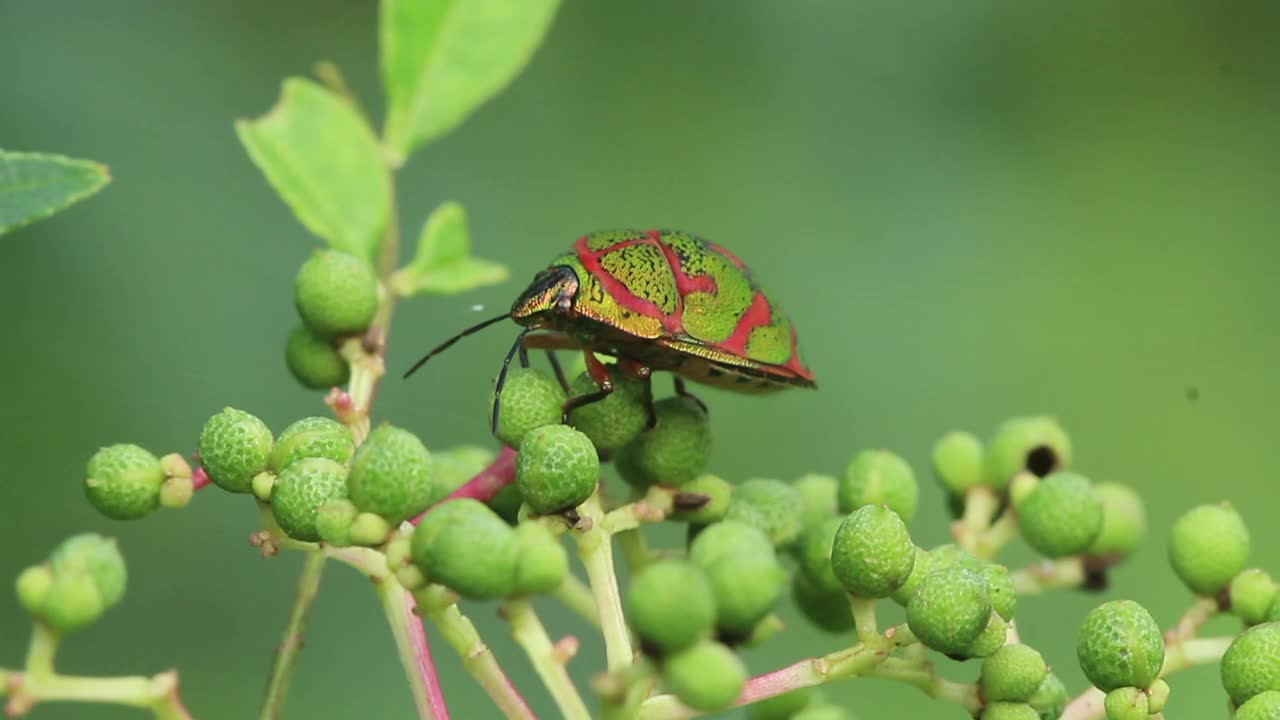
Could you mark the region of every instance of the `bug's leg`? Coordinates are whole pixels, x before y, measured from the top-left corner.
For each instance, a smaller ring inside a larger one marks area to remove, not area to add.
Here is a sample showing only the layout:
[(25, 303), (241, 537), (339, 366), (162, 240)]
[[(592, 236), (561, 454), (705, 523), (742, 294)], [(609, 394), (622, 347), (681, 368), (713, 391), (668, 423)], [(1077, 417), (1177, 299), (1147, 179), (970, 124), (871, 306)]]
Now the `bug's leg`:
[(569, 415), (575, 409), (602, 400), (613, 392), (614, 387), (607, 367), (590, 351), (583, 351), (589, 375), (598, 387), (597, 391), (583, 395), (572, 397), (564, 404), (562, 412), (562, 423), (568, 423)]
[(522, 344), (518, 351), (519, 360), (520, 366), (524, 369), (528, 369), (530, 366), (528, 351)]
[(567, 396), (570, 391), (570, 387), (562, 366), (558, 358), (553, 350), (547, 350), (546, 352), (549, 363), (557, 380)]
[(619, 358), (619, 365), (624, 371), (633, 376), (644, 381), (645, 401), (648, 416), (648, 420), (645, 429), (650, 430), (655, 426), (657, 420), (654, 405), (652, 383), (652, 369), (636, 361), (624, 358)]
[(526, 335), (530, 332), (531, 328), (525, 328), (517, 337), (505, 358), (496, 383), (494, 398), (491, 414), (491, 431), (496, 437), (498, 430), (501, 396), (508, 374), (510, 365), (513, 358), (521, 348)]
[(688, 391), (683, 378), (674, 375), (674, 387), (677, 395), (688, 398), (698, 405), (705, 414), (709, 414), (708, 408), (702, 400)]

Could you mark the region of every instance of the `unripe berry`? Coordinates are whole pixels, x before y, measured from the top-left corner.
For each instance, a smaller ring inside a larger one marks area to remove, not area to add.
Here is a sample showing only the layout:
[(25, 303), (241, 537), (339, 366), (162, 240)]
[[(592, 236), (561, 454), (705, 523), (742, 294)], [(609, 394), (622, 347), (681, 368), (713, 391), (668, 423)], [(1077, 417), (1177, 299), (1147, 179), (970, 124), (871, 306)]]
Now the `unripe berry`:
[(1234, 716), (1234, 720), (1275, 720), (1280, 717), (1280, 691), (1273, 690), (1260, 693), (1239, 707)]
[(1006, 566), (995, 563), (982, 563), (982, 573), (987, 582), (993, 610), (1005, 620), (1012, 620), (1016, 609), (1017, 597), (1012, 578)]
[(963, 566), (952, 566), (941, 569), (936, 569), (925, 578), (907, 605), (907, 619), (910, 629), (926, 646), (945, 654), (962, 655), (990, 623), (992, 610), (986, 581), (980, 573)]
[(841, 512), (849, 513), (865, 505), (885, 505), (898, 514), (906, 524), (914, 518), (918, 505), (918, 486), (912, 469), (902, 458), (886, 450), (866, 450), (857, 454), (848, 465), (845, 474), (838, 487), (838, 501)]
[(43, 608), (54, 580), (53, 572), (48, 564), (29, 566), (19, 575), (16, 581), (16, 591), (20, 603), (27, 612), (34, 617), (39, 617), (43, 615)]
[[(612, 366), (609, 372), (614, 391), (601, 400), (575, 408), (570, 415), (568, 423), (588, 436), (596, 447), (602, 450), (615, 450), (632, 441), (646, 429), (648, 422), (648, 396), (645, 382)], [(584, 372), (576, 377), (570, 387), (571, 395), (576, 397), (598, 392), (598, 386), (588, 373)]]
[(804, 507), (802, 523), (806, 528), (836, 515), (838, 511), (838, 481), (834, 476), (817, 473), (809, 473), (795, 480), (792, 484), (801, 497)]
[(656, 426), (642, 433), (621, 449), (617, 457), (618, 469), (624, 480), (633, 486), (644, 487), (655, 484), (677, 487), (695, 478), (704, 471), (710, 458), (711, 436), (707, 415), (695, 401), (688, 397), (673, 396), (654, 403)]
[(1008, 420), (998, 428), (988, 446), (984, 461), (986, 483), (1003, 490), (1017, 473), (1025, 471), (1040, 477), (1069, 466), (1072, 453), (1070, 440), (1056, 420), (1046, 417), (1025, 417)]
[(1010, 624), (994, 611), (990, 616), (986, 626), (974, 641), (961, 652), (951, 655), (956, 659), (987, 658), (995, 653), (1006, 644)]
[(1048, 668), (1040, 653), (1027, 645), (1015, 644), (1003, 646), (983, 662), (980, 677), (980, 687), (984, 698), (988, 701), (1026, 702), (1037, 690), (1048, 676)]
[(725, 515), (725, 519), (741, 521), (759, 527), (776, 547), (786, 547), (794, 542), (802, 529), (803, 500), (792, 486), (776, 480), (766, 479), (752, 479), (738, 485), (734, 491)]
[(464, 597), (476, 599), (487, 599), (505, 597), (513, 594), (518, 556), (513, 529), (486, 506), (474, 499), (460, 498), (436, 505), (425, 514), (414, 532), (411, 547), (412, 559), (429, 579), (451, 588)]
[(796, 574), (792, 579), (792, 597), (799, 611), (819, 628), (828, 632), (837, 633), (853, 630), (855, 625), (850, 607), (848, 595), (843, 590), (831, 591), (821, 588), (806, 574), (802, 572)]
[(1026, 541), (1036, 550), (1050, 558), (1058, 558), (1083, 552), (1090, 547), (1102, 529), (1103, 517), (1102, 502), (1087, 478), (1073, 473), (1057, 472), (1045, 477), (1018, 508), (1019, 523)]
[(306, 458), (324, 458), (343, 465), (350, 461), (355, 449), (354, 439), (346, 426), (328, 417), (314, 416), (301, 419), (289, 425), (280, 435), (270, 453), (269, 468), (278, 475), (293, 462)]
[(91, 533), (86, 533), (67, 538), (50, 555), (50, 565), (55, 576), (75, 572), (86, 572), (97, 586), (104, 609), (113, 606), (123, 597), (127, 582), (127, 572), (124, 559), (115, 540)]
[(264, 423), (252, 414), (229, 407), (208, 419), (199, 437), (198, 448), (201, 463), (211, 480), (220, 487), (231, 492), (249, 493), (254, 476), (267, 469), (273, 446), (272, 433)]
[(671, 515), (672, 519), (685, 522), (703, 524), (713, 523), (724, 519), (735, 488), (726, 481), (715, 475), (703, 474), (679, 486), (679, 492), (702, 495), (708, 498), (707, 502), (695, 510), (683, 510), (676, 508)]
[(69, 632), (80, 629), (92, 623), (101, 616), (107, 607), (103, 600), (97, 584), (87, 571), (73, 571), (55, 573), (53, 582), (45, 599), (42, 610), (42, 619), (51, 628), (60, 632)]
[(161, 485), (159, 493), (159, 503), (161, 507), (174, 509), (185, 507), (194, 496), (194, 483), (192, 477), (167, 477)]
[(738, 696), (747, 679), (746, 670), (741, 661), (730, 649), (716, 642), (702, 641), (666, 658), (662, 664), (662, 676), (666, 685), (686, 706), (701, 711), (713, 711), (729, 707)]
[(1149, 708), (1149, 699), (1144, 691), (1135, 687), (1121, 687), (1107, 693), (1104, 700), (1104, 707), (1108, 720), (1147, 720), (1150, 713)]
[[(510, 371), (505, 382), (501, 395), (497, 437), (505, 444), (518, 449), (528, 432), (539, 427), (560, 424), (567, 396), (557, 380), (549, 374), (536, 369), (518, 368)], [(491, 405), (485, 411), (490, 411)]]
[(832, 551), (835, 538), (845, 519), (841, 517), (832, 517), (805, 530), (795, 548), (796, 560), (802, 574), (806, 576), (815, 588), (827, 593), (837, 593), (844, 596), (845, 589), (832, 568)]
[(311, 457), (293, 462), (280, 473), (271, 494), (270, 504), (274, 518), (286, 535), (294, 539), (313, 542), (321, 539), (316, 523), (318, 509), (328, 501), (346, 496), (346, 468), (330, 459), (319, 457)]
[(551, 592), (561, 585), (568, 574), (568, 556), (563, 546), (546, 527), (538, 523), (522, 523), (514, 529), (515, 551), (517, 555), (513, 591), (517, 594), (529, 595)]
[(699, 533), (690, 544), (688, 556), (689, 560), (705, 570), (726, 556), (740, 553), (742, 554), (775, 556), (774, 548), (762, 531), (754, 526), (734, 521), (724, 521), (709, 525)]
[(315, 336), (305, 325), (300, 324), (291, 331), (286, 341), (285, 354), (286, 365), (292, 374), (303, 386), (313, 389), (326, 389), (346, 384), (350, 376), (350, 366), (330, 340)]
[(980, 720), (1038, 720), (1038, 713), (1028, 705), (1023, 703), (995, 702), (987, 704), (982, 713)]
[(833, 571), (848, 592), (871, 598), (887, 597), (904, 584), (910, 575), (915, 559), (915, 548), (903, 521), (899, 515), (884, 505), (864, 505), (853, 512), (841, 523), (834, 538), (831, 561)]
[(1215, 505), (1201, 505), (1180, 516), (1172, 528), (1169, 550), (1170, 561), (1176, 573), (1187, 587), (1197, 594), (1208, 596), (1214, 595), (1228, 584), (1246, 565), (1249, 553), (1250, 537), (1244, 521), (1229, 503)]
[(1092, 486), (1102, 503), (1103, 513), (1102, 529), (1087, 550), (1088, 554), (1095, 556), (1125, 556), (1135, 550), (1142, 541), (1146, 531), (1145, 509), (1141, 498), (1131, 487), (1113, 483), (1099, 483)]
[(1222, 685), (1233, 702), (1238, 705), (1243, 704), (1256, 695), (1268, 691), (1280, 691), (1280, 623), (1264, 623), (1246, 630), (1233, 641), (1223, 656), (1220, 667)]
[(91, 504), (105, 516), (118, 520), (129, 520), (143, 517), (159, 507), (160, 487), (166, 478), (159, 459), (141, 447), (130, 444), (118, 444), (100, 449), (88, 462), (85, 492)]
[(349, 530), (349, 538), (352, 545), (366, 546), (370, 547), (380, 545), (386, 541), (393, 529), (392, 525), (383, 516), (367, 512), (359, 512), (353, 520)]
[(891, 595), (892, 601), (905, 608), (911, 597), (924, 579), (934, 568), (934, 561), (929, 552), (917, 546), (915, 550), (915, 558), (911, 572), (906, 581), (896, 590)]
[(433, 483), (433, 465), (431, 455), (418, 437), (409, 431), (389, 425), (383, 425), (373, 429), (352, 456), (348, 478), (349, 498), (360, 510), (380, 515), (395, 525), (426, 510), (435, 495)]
[(352, 255), (334, 250), (320, 250), (311, 255), (302, 265), (295, 279), (295, 303), (300, 316), (309, 329), (320, 337), (332, 337), (362, 332), (370, 325), (378, 307), (378, 282), (372, 267), (366, 262)]
[(1144, 606), (1129, 600), (1118, 600), (1101, 604), (1087, 615), (1079, 633), (1077, 653), (1080, 666), (1091, 683), (1105, 692), (1128, 686), (1146, 689), (1157, 678), (1164, 661), (1165, 651), (1161, 631)]
[(586, 435), (565, 425), (546, 425), (530, 431), (521, 443), (516, 461), (516, 484), (523, 498), (533, 511), (540, 514), (548, 514), (571, 509), (586, 500), (596, 488), (599, 474), (599, 461), (596, 449)]
[(933, 469), (937, 478), (944, 488), (954, 495), (962, 495), (971, 487), (981, 484), (984, 479), (984, 451), (981, 441), (970, 432), (954, 431), (943, 436), (935, 445), (932, 454)]
[(791, 720), (795, 714), (799, 712), (809, 704), (814, 694), (812, 688), (801, 688), (753, 703), (747, 706), (747, 720)]
[(1254, 568), (1243, 571), (1235, 576), (1229, 586), (1228, 592), (1231, 612), (1248, 625), (1255, 625), (1266, 621), (1270, 609), (1277, 597), (1277, 587), (1270, 575), (1261, 569)]
[(711, 584), (703, 570), (690, 563), (668, 559), (647, 565), (634, 576), (627, 593), (626, 618), (646, 647), (660, 656), (680, 651), (707, 637), (716, 623), (716, 605)]
[(772, 552), (768, 554), (749, 554), (737, 552), (726, 555), (705, 569), (716, 603), (717, 626), (724, 635), (737, 639), (747, 639), (757, 623), (773, 610), (785, 589), (787, 575)]
[(1069, 699), (1065, 686), (1057, 676), (1050, 672), (1044, 681), (1026, 702), (1039, 714), (1039, 720), (1059, 720), (1068, 703)]
[(351, 528), (359, 511), (351, 501), (345, 498), (337, 498), (326, 502), (318, 508), (315, 523), (317, 532), (322, 541), (338, 547), (344, 547), (352, 545)]

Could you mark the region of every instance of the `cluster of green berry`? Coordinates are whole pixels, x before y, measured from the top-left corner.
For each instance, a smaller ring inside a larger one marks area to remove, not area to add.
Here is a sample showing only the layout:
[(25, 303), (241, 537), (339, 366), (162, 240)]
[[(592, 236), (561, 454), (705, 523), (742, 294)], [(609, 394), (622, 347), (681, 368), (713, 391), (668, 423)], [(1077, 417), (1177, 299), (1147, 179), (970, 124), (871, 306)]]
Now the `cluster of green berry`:
[(379, 282), (370, 263), (350, 254), (328, 249), (317, 251), (304, 262), (295, 279), (295, 305), (302, 322), (288, 334), (285, 356), (288, 369), (306, 388), (325, 389), (346, 384), (350, 374), (349, 362), (340, 354), (337, 344), (340, 339), (364, 332), (372, 322), (379, 305)]
[(114, 540), (94, 534), (83, 534), (68, 538), (57, 547), (46, 562), (29, 567), (20, 574), (16, 582), (17, 595), (21, 604), (33, 618), (59, 633), (74, 631), (89, 625), (122, 599), (127, 579), (125, 563)]

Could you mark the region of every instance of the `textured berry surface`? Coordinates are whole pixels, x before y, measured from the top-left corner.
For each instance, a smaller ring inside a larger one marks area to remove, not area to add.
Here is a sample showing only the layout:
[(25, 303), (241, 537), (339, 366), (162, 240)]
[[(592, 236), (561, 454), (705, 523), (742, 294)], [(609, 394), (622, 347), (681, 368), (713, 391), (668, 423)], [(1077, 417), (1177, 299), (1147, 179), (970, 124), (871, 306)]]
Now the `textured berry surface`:
[(352, 526), (359, 512), (355, 505), (345, 498), (337, 498), (326, 502), (318, 508), (315, 522), (317, 533), (323, 541), (339, 547), (344, 547), (352, 544), (351, 533)]
[(656, 425), (622, 448), (617, 459), (619, 472), (628, 483), (640, 487), (656, 484), (677, 487), (693, 479), (704, 471), (709, 460), (711, 448), (711, 435), (707, 414), (691, 398), (676, 396), (661, 400), (654, 405)]
[(160, 491), (165, 475), (159, 459), (141, 447), (130, 444), (118, 444), (100, 449), (88, 462), (85, 492), (91, 504), (106, 517), (119, 520), (138, 519), (148, 514), (159, 506)]
[(745, 522), (760, 528), (775, 546), (786, 547), (795, 541), (803, 527), (802, 522), (804, 507), (803, 499), (791, 485), (773, 479), (752, 479), (738, 485), (733, 493), (725, 515), (726, 519)]
[(1027, 645), (1014, 644), (1003, 646), (983, 662), (980, 677), (980, 687), (984, 698), (989, 701), (1025, 702), (1036, 692), (1048, 675), (1048, 668), (1040, 653)]
[(414, 516), (426, 509), (436, 495), (433, 483), (433, 462), (430, 454), (419, 438), (409, 431), (388, 424), (374, 428), (352, 457), (348, 479), (349, 497), (359, 510), (380, 515), (395, 524)]
[(1202, 505), (1192, 509), (1176, 520), (1170, 534), (1169, 557), (1174, 570), (1188, 588), (1201, 595), (1213, 595), (1226, 586), (1247, 565), (1250, 546), (1250, 536), (1242, 518), (1231, 505), (1225, 503), (1214, 505)]
[(1026, 702), (1039, 714), (1039, 720), (1058, 720), (1064, 711), (1069, 699), (1064, 683), (1054, 674), (1050, 672), (1044, 681)]
[(318, 336), (327, 337), (357, 333), (366, 329), (372, 321), (378, 305), (378, 280), (369, 264), (352, 255), (332, 250), (322, 250), (314, 253), (303, 263), (295, 279), (295, 304), (304, 323)]
[(1056, 472), (1044, 478), (1018, 508), (1019, 523), (1025, 539), (1034, 549), (1051, 558), (1058, 558), (1082, 552), (1090, 547), (1102, 529), (1103, 517), (1102, 501), (1087, 478), (1074, 473)]
[(227, 491), (245, 493), (250, 492), (253, 477), (267, 468), (273, 447), (271, 431), (261, 420), (246, 412), (226, 407), (222, 412), (212, 417), (206, 422), (198, 442), (200, 461), (212, 481)]
[(1267, 620), (1269, 611), (1277, 597), (1277, 586), (1269, 574), (1260, 569), (1255, 568), (1243, 571), (1235, 576), (1229, 586), (1228, 592), (1230, 611), (1248, 625), (1254, 625)]
[(954, 431), (945, 435), (935, 444), (932, 454), (932, 460), (934, 472), (940, 483), (952, 494), (961, 495), (969, 488), (981, 484), (984, 479), (984, 451), (981, 441), (970, 432)]
[(73, 572), (85, 572), (94, 580), (105, 608), (118, 603), (124, 593), (127, 581), (127, 572), (124, 559), (115, 540), (91, 533), (73, 536), (63, 541), (50, 556), (50, 564), (55, 575)]
[(295, 461), (306, 458), (325, 458), (341, 464), (347, 463), (351, 458), (355, 448), (354, 441), (349, 428), (329, 417), (313, 416), (301, 419), (289, 425), (280, 435), (271, 451), (269, 465), (272, 471), (279, 473)]
[(1125, 600), (1116, 600), (1099, 605), (1086, 616), (1078, 637), (1077, 654), (1080, 665), (1089, 681), (1103, 691), (1129, 686), (1145, 689), (1155, 680), (1164, 662), (1164, 643), (1159, 627), (1145, 608), (1136, 602)]
[(427, 577), (451, 588), (464, 597), (479, 599), (507, 597), (514, 591), (516, 566), (518, 558), (517, 543), (513, 529), (485, 505), (477, 501), (464, 498), (441, 503), (427, 512), (415, 530), (411, 545), (411, 554), (414, 561)]
[(984, 578), (980, 573), (964, 566), (953, 566), (940, 570), (936, 569), (923, 579), (919, 587), (907, 605), (907, 619), (910, 629), (926, 646), (946, 654), (962, 655), (988, 625), (992, 612), (988, 589)]
[(1121, 687), (1106, 694), (1104, 701), (1104, 707), (1108, 720), (1146, 720), (1150, 714), (1149, 705), (1149, 699), (1145, 691), (1134, 687)]
[(1055, 419), (1044, 417), (1026, 417), (1008, 420), (997, 429), (984, 455), (984, 469), (987, 483), (999, 489), (1006, 488), (1015, 475), (1024, 471), (1042, 477), (1054, 471), (1064, 469), (1070, 465), (1072, 450), (1069, 438)]
[(681, 492), (706, 496), (708, 501), (696, 510), (674, 510), (671, 516), (674, 520), (693, 523), (708, 524), (724, 519), (735, 488), (729, 483), (716, 475), (704, 474), (678, 487)]
[(1249, 629), (1234, 640), (1222, 658), (1220, 669), (1222, 685), (1233, 702), (1239, 705), (1259, 694), (1268, 691), (1280, 691), (1280, 623), (1265, 623)]
[(992, 613), (986, 626), (974, 641), (967, 646), (965, 650), (955, 656), (961, 658), (987, 658), (995, 653), (1006, 644), (1010, 624), (996, 613)]
[(855, 627), (847, 594), (842, 590), (832, 591), (821, 588), (804, 573), (798, 573), (792, 580), (792, 597), (799, 611), (816, 626), (825, 631), (834, 633), (852, 631)]
[(1005, 620), (1012, 620), (1015, 612), (1017, 601), (1017, 596), (1012, 578), (1007, 567), (996, 563), (982, 563), (981, 570), (987, 582), (993, 610)]
[[(519, 448), (527, 433), (536, 428), (560, 423), (567, 396), (557, 380), (548, 373), (536, 369), (517, 368), (509, 372), (501, 395), (497, 438), (512, 448)], [(486, 412), (491, 410), (487, 405)]]
[(915, 548), (903, 521), (897, 513), (883, 505), (866, 505), (857, 509), (842, 522), (835, 535), (831, 558), (832, 570), (848, 592), (868, 597), (879, 598), (887, 597), (904, 584), (910, 575), (915, 559)]
[(1280, 691), (1265, 691), (1254, 696), (1247, 702), (1240, 706), (1235, 715), (1233, 720), (1280, 720)]
[(716, 605), (710, 582), (702, 569), (690, 563), (672, 560), (656, 562), (645, 567), (635, 575), (628, 590), (625, 616), (645, 645), (663, 655), (682, 650), (707, 636), (715, 625)]
[[(645, 382), (626, 373), (611, 369), (610, 376), (614, 390), (602, 400), (584, 405), (574, 409), (569, 418), (569, 423), (588, 436), (596, 447), (602, 450), (612, 450), (620, 448), (638, 437), (648, 424), (648, 404)], [(576, 397), (596, 392), (599, 388), (590, 375), (584, 372), (576, 377), (570, 387), (571, 395)]]
[(1146, 531), (1145, 509), (1141, 497), (1130, 487), (1114, 483), (1099, 483), (1094, 485), (1095, 491), (1102, 503), (1103, 519), (1101, 530), (1088, 549), (1089, 554), (1097, 556), (1115, 555), (1124, 556), (1135, 550), (1144, 538)]
[(346, 496), (346, 467), (326, 458), (315, 457), (302, 459), (292, 463), (281, 472), (271, 495), (270, 502), (274, 518), (287, 535), (295, 539), (314, 542), (321, 539), (316, 523), (318, 508), (328, 501)]
[(838, 497), (838, 481), (834, 476), (820, 473), (809, 473), (795, 480), (792, 485), (800, 495), (804, 505), (802, 524), (807, 527), (834, 516), (839, 512)]
[(586, 500), (595, 489), (599, 474), (599, 461), (597, 451), (586, 435), (565, 425), (546, 425), (530, 431), (521, 444), (516, 463), (516, 484), (525, 502), (537, 513), (546, 514), (571, 509)]
[(905, 460), (891, 452), (883, 450), (867, 450), (857, 454), (850, 462), (838, 489), (838, 499), (840, 510), (847, 513), (865, 505), (876, 504), (886, 505), (908, 523), (914, 518), (918, 505), (918, 486), (914, 473)]
[(833, 571), (831, 560), (833, 545), (837, 532), (844, 522), (844, 518), (832, 517), (806, 529), (802, 535), (795, 549), (796, 559), (801, 571), (816, 588), (825, 592), (844, 594), (844, 587)]
[(929, 552), (917, 546), (914, 551), (915, 557), (910, 574), (905, 582), (896, 590), (890, 596), (895, 603), (905, 607), (923, 580), (934, 569), (934, 560)]
[(346, 384), (350, 375), (350, 366), (330, 341), (316, 336), (304, 325), (298, 325), (290, 333), (286, 341), (285, 354), (286, 365), (293, 375), (303, 386), (314, 389), (325, 389)]
[(567, 554), (564, 548), (544, 525), (537, 523), (523, 523), (514, 529), (516, 562), (513, 592), (526, 595), (552, 592), (562, 584), (569, 572)]
[(981, 720), (1038, 720), (1038, 715), (1035, 710), (1025, 703), (994, 702), (988, 704), (984, 709), (981, 716)]
[(703, 641), (665, 659), (662, 665), (662, 674), (665, 684), (683, 703), (696, 710), (711, 711), (726, 708), (736, 699), (747, 679), (746, 669), (739, 658), (728, 648), (718, 643)]

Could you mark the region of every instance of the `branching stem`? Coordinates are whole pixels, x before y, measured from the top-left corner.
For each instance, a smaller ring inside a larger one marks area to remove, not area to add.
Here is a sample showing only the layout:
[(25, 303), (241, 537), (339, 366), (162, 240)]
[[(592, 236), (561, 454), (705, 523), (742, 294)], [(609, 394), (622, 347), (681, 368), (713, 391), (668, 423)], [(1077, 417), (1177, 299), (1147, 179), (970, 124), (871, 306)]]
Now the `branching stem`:
[(326, 559), (324, 554), (316, 550), (309, 550), (306, 554), (300, 579), (289, 620), (282, 639), (276, 649), (275, 658), (267, 686), (265, 699), (260, 712), (260, 720), (274, 720), (281, 716), (289, 684), (303, 640), (303, 634), (310, 609), (318, 592)]
[(590, 720), (590, 715), (582, 698), (566, 670), (566, 660), (561, 659), (540, 620), (527, 598), (512, 598), (506, 602), (504, 609), (514, 637), (529, 658), (535, 670), (550, 693), (565, 720)]

